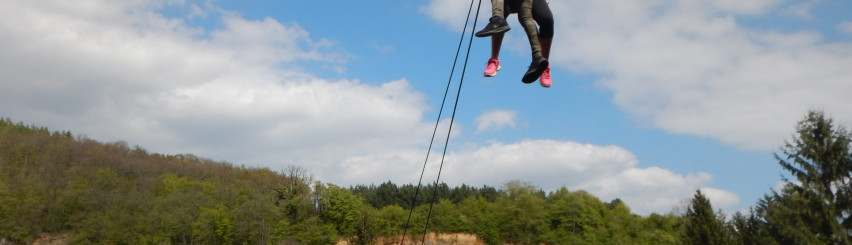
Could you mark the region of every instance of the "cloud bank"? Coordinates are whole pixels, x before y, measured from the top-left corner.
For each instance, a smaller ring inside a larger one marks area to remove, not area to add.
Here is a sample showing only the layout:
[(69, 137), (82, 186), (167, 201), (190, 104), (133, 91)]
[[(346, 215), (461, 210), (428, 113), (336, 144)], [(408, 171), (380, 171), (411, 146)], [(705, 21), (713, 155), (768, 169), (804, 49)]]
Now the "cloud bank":
[[(742, 149), (763, 151), (774, 150), (788, 135), (790, 129), (804, 112), (812, 108), (824, 109), (841, 122), (852, 122), (852, 111), (846, 109), (852, 102), (852, 83), (848, 82), (852, 74), (852, 42), (830, 41), (814, 30), (783, 32), (755, 29), (742, 24), (738, 18), (771, 15), (808, 19), (817, 1), (788, 4), (780, 0), (740, 1), (626, 1), (614, 0), (592, 1), (567, 0), (549, 2), (555, 21), (555, 33), (551, 61), (554, 66), (577, 73), (599, 74), (596, 86), (614, 93), (613, 102), (640, 122), (677, 134), (687, 134), (710, 137)], [(453, 19), (450, 14), (466, 10), (466, 6), (458, 6), (434, 0), (425, 8), (430, 17), (455, 29), (454, 23), (463, 23), (463, 19)], [(837, 24), (837, 32), (850, 33), (850, 24), (848, 20)]]
[[(564, 187), (574, 190), (584, 189), (607, 202), (620, 197), (635, 213), (672, 212), (697, 190), (712, 183), (713, 177), (706, 173), (699, 173), (683, 175), (657, 167), (642, 168), (633, 154), (618, 146), (602, 146), (555, 140), (535, 140), (529, 139), (514, 143), (496, 143), (469, 146), (462, 150), (448, 154), (443, 164), (441, 181), (453, 185), (467, 184), (474, 186), (489, 185), (498, 187), (508, 180), (518, 180), (532, 183), (548, 192)], [(403, 184), (407, 180), (418, 179), (426, 152), (415, 150), (407, 150), (354, 157), (346, 159), (342, 167), (346, 172), (353, 173), (349, 178), (339, 179), (344, 183), (356, 182), (360, 179), (373, 179), (375, 185), (388, 180)], [(739, 196), (726, 190), (712, 189), (714, 207), (725, 209), (734, 207), (739, 204)], [(435, 180), (440, 163), (440, 152), (433, 152), (426, 169), (424, 179)]]

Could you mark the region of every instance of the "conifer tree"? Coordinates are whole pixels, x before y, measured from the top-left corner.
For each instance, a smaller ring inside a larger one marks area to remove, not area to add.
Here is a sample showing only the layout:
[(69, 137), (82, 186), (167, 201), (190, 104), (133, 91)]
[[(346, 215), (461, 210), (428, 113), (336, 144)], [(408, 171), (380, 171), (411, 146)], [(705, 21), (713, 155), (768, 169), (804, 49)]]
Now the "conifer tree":
[(697, 190), (685, 215), (686, 223), (685, 222), (684, 240), (687, 244), (702, 245), (706, 245), (725, 244), (725, 234), (722, 220), (718, 220), (709, 200), (702, 194), (700, 190)]
[(796, 125), (796, 136), (782, 148), (782, 155), (774, 154), (780, 165), (794, 177), (795, 181), (786, 180), (787, 184), (780, 194), (776, 193), (764, 199), (762, 207), (766, 213), (766, 218), (775, 228), (777, 236), (787, 236), (791, 233), (784, 230), (796, 230), (790, 224), (803, 223), (798, 221), (805, 221), (807, 227), (798, 227), (808, 229), (808, 235), (826, 244), (850, 244), (849, 236), (852, 232), (852, 222), (849, 217), (852, 212), (852, 165), (852, 154), (849, 149), (852, 136), (845, 128), (835, 126), (832, 119), (828, 118), (820, 111), (809, 111), (805, 118)]

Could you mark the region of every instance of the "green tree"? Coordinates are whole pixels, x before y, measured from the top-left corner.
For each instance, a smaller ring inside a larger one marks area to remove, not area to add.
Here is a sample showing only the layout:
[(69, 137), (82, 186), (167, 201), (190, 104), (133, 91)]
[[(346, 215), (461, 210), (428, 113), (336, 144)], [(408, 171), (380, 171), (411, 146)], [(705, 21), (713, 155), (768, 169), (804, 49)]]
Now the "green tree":
[(379, 221), (377, 217), (378, 210), (370, 205), (364, 205), (361, 214), (360, 219), (357, 223), (355, 227), (355, 232), (354, 237), (350, 237), (349, 240), (350, 244), (361, 245), (374, 244), (381, 234), (380, 226)]
[(729, 224), (733, 227), (733, 230), (736, 234), (734, 244), (751, 245), (761, 245), (778, 244), (772, 238), (768, 232), (768, 228), (758, 215), (756, 209), (751, 209), (748, 215), (738, 212), (733, 215)]
[(500, 232), (495, 210), (496, 206), (493, 202), (489, 202), (485, 197), (478, 197), (470, 196), (458, 204), (460, 212), (466, 217), (470, 231), (478, 235), (478, 237), (490, 245), (499, 244), (500, 240)]
[(390, 205), (384, 207), (377, 211), (374, 217), (373, 222), (379, 231), (381, 235), (386, 236), (401, 234), (403, 233), (403, 229), (407, 218), (408, 212), (401, 207), (397, 205)]
[[(823, 112), (812, 110), (796, 125), (796, 136), (782, 147), (781, 154), (774, 154), (780, 165), (794, 177), (795, 181), (786, 180), (788, 184), (781, 191), (765, 198), (761, 207), (767, 216), (766, 220), (774, 226), (776, 231), (786, 230), (788, 232), (775, 232), (780, 236), (795, 234), (811, 234), (822, 243), (831, 244), (850, 244), (850, 234), (852, 234), (852, 183), (852, 152), (850, 152), (850, 144), (852, 137), (847, 129), (835, 125), (832, 119), (826, 117)], [(807, 226), (794, 228), (796, 229), (807, 227), (807, 232), (789, 233), (793, 228), (783, 226), (796, 225), (803, 222)]]
[(640, 226), (639, 239), (641, 244), (682, 244), (681, 240), (682, 236), (681, 234), (682, 218), (671, 213), (663, 215), (654, 213), (640, 220)]
[(638, 220), (631, 212), (630, 208), (620, 199), (616, 198), (611, 202), (606, 204), (608, 209), (607, 227), (605, 231), (608, 236), (612, 237), (611, 243), (616, 244), (626, 244), (637, 243), (638, 233), (640, 229)]
[(7, 187), (0, 180), (0, 238), (7, 238), (20, 243), (26, 243), (31, 241), (40, 231), (40, 219), (36, 219), (39, 213), (39, 207), (43, 205), (42, 200), (38, 197), (40, 196), (36, 189), (32, 188), (22, 188), (18, 192), (14, 192)]
[(700, 190), (697, 190), (689, 206), (685, 215), (685, 224), (684, 231), (685, 241), (689, 244), (701, 245), (726, 244), (726, 237), (724, 229), (723, 222), (718, 219), (712, 208), (710, 201), (702, 194)]
[(759, 215), (765, 223), (769, 234), (772, 239), (779, 244), (828, 244), (820, 240), (816, 232), (812, 231), (811, 224), (814, 224), (818, 218), (814, 213), (809, 212), (810, 208), (807, 200), (800, 195), (790, 190), (789, 185), (779, 193), (777, 191), (770, 195), (766, 195), (763, 199), (759, 201), (757, 211)]
[(362, 212), (364, 208), (364, 202), (362, 198), (353, 194), (348, 190), (332, 184), (328, 184), (324, 190), (319, 205), (321, 210), (321, 216), (325, 219), (336, 225), (339, 234), (346, 236), (350, 236), (355, 234), (355, 227), (361, 219)]
[(467, 228), (462, 218), (464, 218), (456, 206), (449, 199), (442, 199), (433, 205), (432, 215), (431, 220), (429, 225), (430, 231), (433, 231), (441, 233), (447, 233), (465, 231)]
[[(629, 243), (629, 241), (619, 241), (626, 233), (621, 229), (621, 225), (629, 224), (631, 218), (621, 217), (626, 213), (629, 217), (629, 209), (618, 201), (608, 206), (592, 195), (582, 190), (572, 192), (564, 187), (552, 193), (548, 199), (546, 220), (549, 228), (544, 236), (548, 243), (563, 244), (606, 244)], [(618, 215), (611, 209), (616, 209)]]
[(336, 242), (338, 238), (337, 232), (335, 225), (323, 223), (318, 216), (314, 216), (297, 223), (292, 223), (284, 219), (280, 220), (274, 229), (272, 234), (273, 240), (279, 241), (285, 244), (300, 244), (321, 245), (332, 244)]
[(230, 213), (227, 207), (223, 205), (218, 205), (217, 207), (211, 208), (203, 208), (197, 220), (192, 223), (192, 229), (193, 241), (208, 244), (233, 244), (235, 235), (233, 229), (234, 224), (232, 215)]
[(400, 194), (399, 189), (395, 184), (390, 181), (380, 184), (375, 190), (375, 195), (378, 202), (373, 206), (376, 208), (381, 208), (387, 206), (387, 205), (398, 204), (404, 200)]
[(513, 243), (530, 244), (539, 243), (546, 228), (544, 224), (545, 214), (545, 201), (540, 191), (530, 184), (517, 181), (506, 182), (503, 195), (497, 200), (496, 217), (501, 226), (501, 236), (505, 241)]

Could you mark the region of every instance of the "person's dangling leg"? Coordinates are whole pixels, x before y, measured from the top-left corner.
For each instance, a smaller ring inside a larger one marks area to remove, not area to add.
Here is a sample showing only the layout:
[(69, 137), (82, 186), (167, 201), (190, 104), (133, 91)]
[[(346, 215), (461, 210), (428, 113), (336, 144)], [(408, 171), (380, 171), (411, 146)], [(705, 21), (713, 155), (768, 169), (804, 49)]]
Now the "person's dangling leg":
[(539, 40), (539, 36), (538, 29), (532, 14), (532, 8), (533, 0), (522, 0), (518, 15), (520, 23), (524, 29), (529, 41), (532, 53), (533, 58), (539, 57), (543, 57), (541, 53), (541, 45)]
[(510, 30), (510, 28), (505, 20), (504, 9), (504, 0), (491, 0), (492, 4), (492, 16), (489, 20), (489, 24), (488, 24), (480, 31), (474, 34), (479, 37), (485, 37), (493, 35), (500, 33), (504, 33)]
[(504, 33), (499, 33), (491, 36), (491, 56), (487, 63), (486, 70), (485, 68), (484, 75), (486, 77), (492, 77), (497, 75), (497, 71), (501, 69), (499, 55), (501, 49)]
[[(549, 61), (549, 57), (554, 31), (553, 24), (554, 22), (552, 13), (547, 3), (543, 0), (533, 0), (532, 13), (533, 18), (539, 27), (538, 35), (541, 48), (542, 56)], [(550, 87), (552, 82), (550, 72), (550, 68), (549, 64), (540, 77), (540, 82), (543, 87)]]
[(504, 6), (504, 0), (491, 0), (492, 6), (492, 17), (498, 17), (505, 18), (504, 11), (505, 11)]
[[(539, 36), (539, 39), (541, 44), (542, 56), (549, 61), (550, 48), (552, 41), (552, 37), (547, 38)], [(541, 86), (546, 87), (550, 87), (552, 83), (552, 79), (550, 71), (550, 64), (548, 64), (547, 68), (543, 71), (540, 77), (540, 82)]]
[[(497, 71), (501, 69), (499, 54), (501, 49), (502, 43), (505, 34), (505, 30), (504, 32), (495, 33), (491, 35), (491, 56), (487, 63), (486, 69), (483, 73), (485, 77), (492, 77), (497, 75)], [(508, 10), (506, 4), (503, 0), (492, 0), (492, 14), (493, 12), (492, 20), (497, 18), (505, 24), (505, 19), (508, 15)], [(509, 24), (506, 24), (507, 29)]]
[(541, 49), (541, 53), (543, 57), (549, 60), (550, 49), (552, 43), (553, 37), (544, 37), (540, 35), (539, 36), (539, 41)]
[(549, 64), (547, 59), (543, 57), (541, 45), (539, 38), (537, 27), (532, 15), (532, 10), (533, 0), (523, 0), (518, 14), (519, 16), (519, 20), (527, 35), (530, 44), (532, 56), (532, 61), (528, 70), (524, 75), (522, 79), (523, 83), (531, 83), (538, 79), (547, 67)]
[(545, 0), (533, 0), (531, 13), (534, 21), (539, 27), (538, 31), (538, 35), (541, 47), (542, 55), (544, 58), (549, 59), (550, 49), (552, 41), (554, 34), (554, 21), (553, 16), (548, 4)]

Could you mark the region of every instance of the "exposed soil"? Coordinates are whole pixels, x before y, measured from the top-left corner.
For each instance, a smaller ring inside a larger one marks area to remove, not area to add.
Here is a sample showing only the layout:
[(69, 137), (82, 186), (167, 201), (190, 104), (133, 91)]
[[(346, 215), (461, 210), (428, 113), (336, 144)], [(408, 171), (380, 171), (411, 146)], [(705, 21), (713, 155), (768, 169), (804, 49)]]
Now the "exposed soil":
[[(421, 245), (419, 244), (431, 245), (485, 245), (484, 241), (478, 239), (476, 235), (463, 233), (442, 234), (428, 233), (424, 243), (421, 243), (423, 236), (417, 236), (413, 238), (407, 236), (403, 245)], [(398, 236), (393, 238), (381, 238), (376, 241), (375, 245), (389, 245), (400, 244), (401, 236)], [(350, 245), (346, 240), (341, 240), (336, 243), (336, 245)]]

